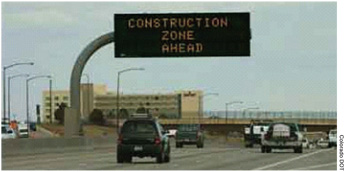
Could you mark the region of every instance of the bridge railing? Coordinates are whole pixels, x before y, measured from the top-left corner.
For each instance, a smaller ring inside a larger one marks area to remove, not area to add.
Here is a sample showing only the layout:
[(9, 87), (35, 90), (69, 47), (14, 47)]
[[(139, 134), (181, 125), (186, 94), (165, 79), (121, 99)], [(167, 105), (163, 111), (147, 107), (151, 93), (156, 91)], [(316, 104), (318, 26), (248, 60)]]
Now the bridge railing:
[[(250, 124), (250, 123), (252, 119), (247, 119), (249, 118), (243, 119), (232, 119), (212, 118), (183, 118), (179, 119), (159, 119), (160, 124), (199, 124), (197, 123), (204, 124)], [(265, 120), (270, 120), (278, 122), (293, 122), (298, 123), (302, 125), (334, 125), (338, 124), (336, 119), (306, 119), (286, 118), (276, 118), (274, 119), (267, 119)]]

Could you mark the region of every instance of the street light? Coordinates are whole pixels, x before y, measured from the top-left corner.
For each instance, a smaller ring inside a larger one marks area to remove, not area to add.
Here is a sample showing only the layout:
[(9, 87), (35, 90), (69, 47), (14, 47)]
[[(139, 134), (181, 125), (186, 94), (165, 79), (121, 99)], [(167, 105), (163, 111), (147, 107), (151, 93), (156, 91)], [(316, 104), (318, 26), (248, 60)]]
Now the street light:
[(202, 116), (201, 113), (202, 112), (201, 109), (201, 99), (203, 102), (204, 97), (209, 96), (219, 96), (219, 94), (217, 93), (207, 93), (201, 96), (199, 96), (199, 100), (198, 103), (199, 101), (198, 109), (199, 107), (198, 112), (198, 117), (200, 118)]
[(117, 105), (117, 120), (116, 129), (118, 135), (119, 133), (119, 90), (120, 80), (120, 76), (122, 73), (135, 70), (136, 72), (136, 70), (140, 71), (144, 71), (146, 69), (142, 68), (129, 68), (118, 72), (117, 85), (117, 103), (116, 101)]
[(10, 100), (10, 96), (11, 90), (10, 92), (11, 86), (11, 79), (13, 79), (19, 77), (29, 77), (29, 74), (19, 74), (17, 75), (16, 75), (8, 77), (8, 119), (10, 123), (11, 121), (11, 115)]
[(228, 115), (228, 106), (234, 104), (241, 104), (244, 102), (242, 101), (231, 101), (233, 102), (229, 102), (225, 104), (226, 106), (225, 112), (226, 118), (225, 119), (227, 125)]
[(28, 103), (29, 95), (29, 88), (28, 90), (29, 81), (40, 78), (46, 78), (50, 79), (53, 78), (49, 75), (39, 75), (41, 76), (36, 76), (29, 78), (27, 78), (26, 83), (26, 112), (27, 110), (26, 115), (27, 123), (28, 131), (28, 135), (30, 130), (29, 127), (29, 101)]
[[(90, 78), (88, 74), (84, 73), (84, 74), (81, 75), (84, 76), (87, 78), (88, 90), (87, 88), (88, 93), (87, 97), (88, 101), (87, 109), (88, 113), (88, 117), (91, 111), (90, 110)], [(85, 110), (85, 107), (84, 108)]]
[(6, 111), (5, 112), (6, 106), (6, 69), (8, 69), (15, 66), (22, 65), (34, 65), (34, 63), (32, 62), (26, 62), (24, 63), (16, 63), (11, 65), (5, 66), (3, 68), (3, 121), (5, 121)]

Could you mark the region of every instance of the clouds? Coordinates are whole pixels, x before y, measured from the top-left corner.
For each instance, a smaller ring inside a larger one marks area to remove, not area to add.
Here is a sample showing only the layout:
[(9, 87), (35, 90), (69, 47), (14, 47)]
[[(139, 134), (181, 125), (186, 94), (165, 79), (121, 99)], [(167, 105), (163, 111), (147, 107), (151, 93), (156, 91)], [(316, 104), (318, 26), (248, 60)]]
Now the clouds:
[[(5, 10), (3, 14), (3, 25), (12, 29), (29, 29), (52, 28), (59, 28), (71, 26), (75, 21), (73, 17), (64, 11), (59, 9), (47, 8), (37, 8), (39, 7), (33, 8), (29, 7), (25, 8), (22, 12), (19, 7), (14, 5), (14, 4), (9, 5), (8, 2), (3, 4)], [(10, 6), (7, 8), (8, 5)]]

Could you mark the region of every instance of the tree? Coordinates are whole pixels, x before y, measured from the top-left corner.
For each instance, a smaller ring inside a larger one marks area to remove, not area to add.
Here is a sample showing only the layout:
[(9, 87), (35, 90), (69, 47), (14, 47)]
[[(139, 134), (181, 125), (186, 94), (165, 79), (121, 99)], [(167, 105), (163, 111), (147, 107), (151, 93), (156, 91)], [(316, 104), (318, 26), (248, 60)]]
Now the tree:
[(60, 103), (62, 104), (59, 104), (58, 110), (57, 108), (54, 113), (55, 119), (60, 123), (58, 124), (63, 124), (64, 122), (64, 109), (68, 106), (64, 103)]
[(103, 125), (105, 122), (104, 115), (103, 117), (103, 112), (99, 109), (94, 109), (90, 115), (89, 117), (89, 121), (93, 123), (94, 124), (99, 125)]
[(129, 117), (129, 113), (128, 113), (127, 109), (122, 109), (118, 112), (120, 113), (120, 117), (121, 119), (125, 119)]

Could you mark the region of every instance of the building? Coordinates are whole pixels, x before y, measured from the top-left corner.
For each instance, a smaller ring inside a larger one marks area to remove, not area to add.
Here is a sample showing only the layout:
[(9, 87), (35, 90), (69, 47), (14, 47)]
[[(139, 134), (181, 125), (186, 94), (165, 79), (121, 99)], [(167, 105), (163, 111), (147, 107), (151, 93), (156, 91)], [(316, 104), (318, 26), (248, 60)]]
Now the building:
[[(50, 92), (49, 90), (45, 90), (44, 92), (43, 90), (43, 99), (41, 117), (41, 122), (44, 123), (55, 122), (54, 112), (58, 109), (61, 104), (63, 103), (68, 106), (70, 106), (70, 94), (69, 90), (52, 90), (52, 100), (51, 98), (52, 104), (50, 101)], [(83, 118), (88, 118), (88, 114), (94, 109), (94, 95), (97, 94), (105, 94), (107, 91), (107, 87), (104, 85), (82, 84), (81, 85), (80, 89), (81, 93), (80, 95), (81, 97), (81, 102), (82, 104), (81, 109), (81, 113)], [(50, 105), (52, 105), (51, 109)]]
[[(125, 118), (131, 114), (135, 113), (138, 108), (144, 108), (155, 117), (172, 119), (181, 118), (197, 118), (203, 114), (202, 101), (201, 99), (203, 92), (196, 90), (194, 91), (177, 91), (172, 93), (152, 94), (124, 94), (120, 93), (119, 102), (119, 110), (121, 118)], [(117, 96), (116, 92), (108, 92), (106, 85), (81, 84), (81, 113), (83, 119), (88, 119), (88, 115), (95, 109), (100, 109), (107, 118), (114, 119), (117, 113)], [(54, 121), (54, 111), (58, 108), (60, 103), (66, 103), (69, 107), (69, 90), (59, 90), (57, 91), (52, 91), (52, 100), (53, 108), (51, 108), (52, 116), (52, 121)], [(43, 112), (41, 118), (44, 123), (50, 122), (50, 96), (49, 91), (43, 91)]]

